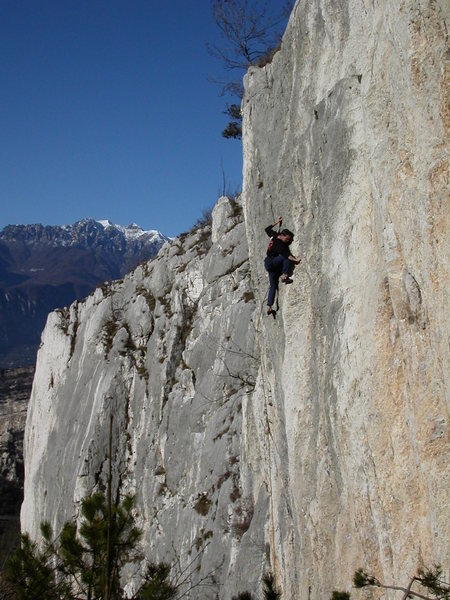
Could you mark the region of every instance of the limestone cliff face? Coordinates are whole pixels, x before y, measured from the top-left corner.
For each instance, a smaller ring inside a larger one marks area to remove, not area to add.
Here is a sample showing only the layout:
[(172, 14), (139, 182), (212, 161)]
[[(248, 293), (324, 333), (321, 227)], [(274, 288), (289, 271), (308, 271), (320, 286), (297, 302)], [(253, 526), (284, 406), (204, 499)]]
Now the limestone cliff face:
[[(39, 521), (50, 518), (56, 528), (74, 513), (82, 496), (106, 482), (109, 417), (113, 415), (113, 482), (116, 493), (135, 492), (139, 522), (145, 530), (144, 544), (149, 557), (173, 561), (177, 551), (183, 568), (192, 560), (192, 584), (206, 578), (209, 588), (195, 587), (190, 597), (228, 599), (245, 589), (257, 593), (261, 574), (271, 568), (286, 599), (325, 600), (334, 588), (350, 589), (353, 571), (361, 565), (385, 580), (401, 583), (421, 564), (440, 563), (449, 570), (448, 324), (447, 156), (448, 112), (445, 88), (446, 2), (301, 0), (295, 6), (280, 50), (268, 66), (250, 69), (245, 79), (243, 221), (240, 204), (221, 198), (214, 211), (211, 238), (206, 227), (166, 245), (152, 262), (80, 303), (50, 315), (39, 354), (26, 431), (26, 472), (22, 527), (37, 536)], [(276, 320), (264, 314), (268, 280), (262, 264), (268, 241), (263, 229), (280, 213), (296, 235), (292, 252), (304, 257), (291, 285), (281, 288)]]
[[(240, 205), (223, 197), (215, 207), (212, 224), (164, 246), (157, 258), (111, 286), (99, 289), (83, 303), (75, 303), (67, 310), (50, 314), (43, 336), (27, 422), (25, 500), (21, 511), (22, 528), (37, 537), (40, 520), (49, 519), (56, 531), (74, 513), (81, 498), (105, 484), (107, 475), (110, 414), (113, 418), (113, 486), (116, 495), (133, 492), (137, 499), (137, 517), (145, 532), (144, 545), (148, 559), (170, 561), (192, 571), (191, 584), (204, 580), (212, 591), (221, 589), (230, 577), (239, 579), (239, 569), (235, 568), (242, 536), (253, 522), (253, 503), (240, 479), (242, 412), (247, 393), (253, 389), (258, 360), (255, 350), (254, 300), (250, 285), (247, 244)], [(255, 529), (255, 542), (263, 538), (264, 528), (261, 522)], [(260, 563), (262, 550), (256, 554)]]
[(266, 317), (260, 330), (261, 363), (254, 404), (267, 413), (266, 443), (250, 451), (266, 468), (256, 469), (261, 485), (269, 486), (272, 560), (287, 598), (324, 599), (333, 588), (350, 589), (352, 574), (358, 564), (375, 571), (381, 579), (403, 581), (423, 562), (449, 565), (448, 326), (448, 191), (448, 63), (446, 59), (448, 4), (431, 1), (344, 2), (326, 1), (297, 1), (281, 48), (269, 66), (247, 72), (244, 105), (244, 199), (252, 274), (259, 308), (263, 306), (268, 287), (261, 258), (268, 243), (262, 230), (280, 214), (296, 235), (292, 251), (304, 258), (291, 284), (280, 291), (280, 311), (275, 321)]

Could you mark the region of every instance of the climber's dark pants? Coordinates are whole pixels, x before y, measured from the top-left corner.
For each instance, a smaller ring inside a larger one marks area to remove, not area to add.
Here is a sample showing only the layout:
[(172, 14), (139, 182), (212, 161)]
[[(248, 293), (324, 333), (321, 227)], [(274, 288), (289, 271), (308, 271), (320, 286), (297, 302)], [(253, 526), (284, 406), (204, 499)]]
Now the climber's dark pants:
[(293, 273), (295, 264), (287, 258), (279, 254), (278, 256), (265, 258), (265, 267), (268, 272), (269, 276), (270, 285), (267, 303), (268, 306), (272, 306), (274, 302), (276, 293), (278, 289), (279, 279), (281, 275), (285, 273), (289, 277)]

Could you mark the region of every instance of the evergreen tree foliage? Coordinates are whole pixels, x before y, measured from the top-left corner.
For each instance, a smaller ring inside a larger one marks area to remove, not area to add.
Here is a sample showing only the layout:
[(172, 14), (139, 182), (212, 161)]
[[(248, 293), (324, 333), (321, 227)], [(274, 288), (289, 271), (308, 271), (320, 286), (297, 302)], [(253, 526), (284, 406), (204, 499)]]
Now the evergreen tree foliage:
[[(277, 591), (275, 587), (274, 576), (270, 573), (264, 574), (262, 579), (263, 585), (263, 600), (279, 600), (282, 596), (281, 592)], [(236, 596), (233, 596), (232, 600), (254, 600), (254, 598), (249, 591), (245, 592), (242, 592)]]
[(264, 600), (279, 600), (281, 597), (281, 593), (276, 590), (275, 586), (273, 574), (267, 573), (263, 577), (263, 588)]
[(369, 586), (378, 586), (379, 582), (376, 578), (368, 574), (361, 568), (354, 573), (353, 582), (354, 587), (358, 589)]
[(242, 124), (236, 121), (230, 121), (223, 131), (222, 132), (222, 136), (228, 139), (232, 138), (237, 139), (241, 139), (242, 137)]
[(18, 600), (53, 600), (57, 598), (71, 598), (70, 586), (66, 582), (58, 580), (54, 562), (55, 555), (53, 545), (48, 537), (49, 531), (48, 524), (42, 524), (41, 529), (44, 539), (44, 546), (41, 550), (36, 543), (32, 541), (27, 533), (21, 535), (20, 544), (16, 551), (7, 561), (5, 567), (5, 576), (7, 581), (11, 583)]
[(448, 600), (450, 599), (450, 584), (442, 580), (442, 567), (439, 565), (435, 565), (433, 569), (420, 568), (415, 579), (420, 582), (420, 584), (426, 588), (437, 598)]
[[(440, 565), (436, 565), (432, 568), (420, 568), (415, 576), (411, 577), (407, 586), (404, 587), (392, 584), (386, 585), (372, 575), (368, 574), (365, 570), (361, 568), (356, 571), (353, 578), (353, 584), (356, 589), (368, 587), (374, 587), (401, 592), (403, 593), (402, 600), (409, 598), (419, 598), (423, 600), (450, 600), (450, 584), (442, 579), (442, 569)], [(334, 591), (330, 600), (350, 600), (350, 594), (346, 592), (342, 592)], [(419, 584), (423, 587), (419, 591), (412, 588), (415, 584)]]
[[(41, 525), (43, 543), (41, 548), (26, 533), (21, 536), (20, 546), (6, 563), (6, 578), (14, 587), (19, 600), (118, 600), (125, 597), (121, 584), (121, 574), (124, 566), (142, 559), (136, 548), (143, 534), (135, 525), (132, 513), (134, 498), (127, 495), (120, 504), (109, 505), (103, 493), (99, 492), (83, 499), (81, 508), (82, 520), (79, 527), (74, 520), (65, 523), (58, 539), (54, 538), (50, 524), (46, 522)], [(135, 598), (141, 600), (168, 600), (175, 598), (176, 588), (169, 583), (170, 569), (166, 564), (150, 564), (147, 569), (144, 581)]]
[(176, 597), (177, 589), (169, 582), (170, 570), (170, 566), (165, 563), (154, 564), (152, 563), (147, 568), (145, 579), (146, 583), (142, 587), (137, 597), (137, 600), (170, 600)]
[(228, 115), (232, 120), (228, 124), (226, 128), (222, 132), (222, 136), (226, 138), (231, 138), (242, 139), (242, 115), (240, 106), (236, 104), (227, 105), (226, 111), (225, 109), (224, 114)]

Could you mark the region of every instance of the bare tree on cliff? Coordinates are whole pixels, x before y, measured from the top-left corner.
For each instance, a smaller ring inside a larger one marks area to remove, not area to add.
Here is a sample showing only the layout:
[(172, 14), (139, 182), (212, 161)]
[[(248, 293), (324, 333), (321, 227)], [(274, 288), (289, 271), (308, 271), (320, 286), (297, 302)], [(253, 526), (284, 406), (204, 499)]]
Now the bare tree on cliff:
[[(221, 41), (217, 44), (207, 46), (212, 55), (219, 59), (227, 72), (233, 71), (234, 75), (229, 81), (214, 81), (222, 85), (222, 94), (229, 94), (241, 100), (243, 95), (242, 76), (251, 65), (262, 66), (271, 60), (274, 54), (279, 48), (283, 29), (293, 5), (293, 0), (285, 0), (281, 7), (278, 2), (271, 0), (212, 0), (212, 11), (214, 20), (221, 33)], [(228, 138), (240, 138), (242, 134), (240, 106), (236, 103), (227, 106), (224, 112), (232, 119), (221, 135)]]

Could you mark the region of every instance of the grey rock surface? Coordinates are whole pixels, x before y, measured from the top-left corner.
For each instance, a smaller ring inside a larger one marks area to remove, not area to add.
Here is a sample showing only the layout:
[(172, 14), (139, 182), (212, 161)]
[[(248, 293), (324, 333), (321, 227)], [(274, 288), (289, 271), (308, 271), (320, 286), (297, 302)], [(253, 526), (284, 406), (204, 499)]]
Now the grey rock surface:
[(271, 500), (271, 562), (287, 598), (329, 599), (334, 588), (350, 591), (353, 572), (361, 565), (384, 581), (404, 582), (422, 564), (449, 564), (448, 325), (449, 204), (448, 199), (448, 134), (449, 130), (447, 36), (449, 4), (433, 2), (339, 2), (297, 1), (281, 48), (269, 66), (250, 69), (245, 79), (244, 116), (244, 206), (253, 282), (258, 305), (264, 305), (267, 285), (262, 259), (268, 242), (263, 229), (280, 214), (296, 236), (291, 251), (304, 259), (294, 276), (294, 283), (280, 290), (280, 309), (276, 321), (264, 319), (259, 339), (261, 363), (254, 404), (266, 407), (269, 430), (260, 452), (259, 485), (269, 487)]
[(22, 509), (22, 528), (37, 537), (40, 520), (49, 519), (55, 531), (76, 512), (80, 499), (107, 482), (109, 418), (113, 416), (113, 485), (115, 494), (136, 494), (138, 523), (143, 526), (146, 555), (153, 560), (167, 560), (191, 571), (190, 584), (204, 583), (193, 597), (230, 596), (231, 590), (248, 583), (248, 574), (235, 566), (248, 542), (242, 542), (245, 535), (259, 546), (251, 555), (256, 568), (249, 581), (255, 586), (264, 564), (264, 527), (267, 499), (262, 499), (258, 514), (254, 514), (253, 497), (241, 478), (241, 446), (242, 416), (254, 385), (258, 359), (255, 347), (254, 303), (250, 283), (246, 238), (240, 203), (221, 198), (213, 211), (213, 223), (165, 245), (156, 258), (119, 281), (98, 290), (84, 301), (50, 314), (43, 336), (27, 423), (25, 500)]
[[(353, 572), (361, 565), (385, 581), (401, 583), (420, 566), (440, 563), (449, 571), (448, 316), (448, 109), (446, 64), (448, 4), (444, 2), (303, 0), (296, 3), (280, 50), (267, 66), (248, 70), (243, 107), (244, 178), (241, 219), (240, 204), (221, 198), (214, 210), (212, 225), (166, 244), (154, 260), (67, 310), (51, 313), (42, 338), (27, 425), (25, 498), (21, 526), (37, 537), (39, 520), (50, 519), (56, 529), (75, 512), (83, 495), (106, 483), (109, 416), (114, 415), (113, 484), (117, 493), (137, 493), (137, 516), (145, 532), (146, 554), (154, 559), (193, 561), (192, 583), (207, 582), (210, 586), (193, 588), (191, 599), (230, 598), (245, 589), (258, 594), (261, 574), (270, 568), (285, 599), (324, 600), (335, 589), (350, 590)], [(263, 262), (268, 240), (263, 229), (280, 214), (295, 235), (292, 251), (304, 257), (291, 285), (281, 288), (276, 320), (264, 314), (268, 282)]]

